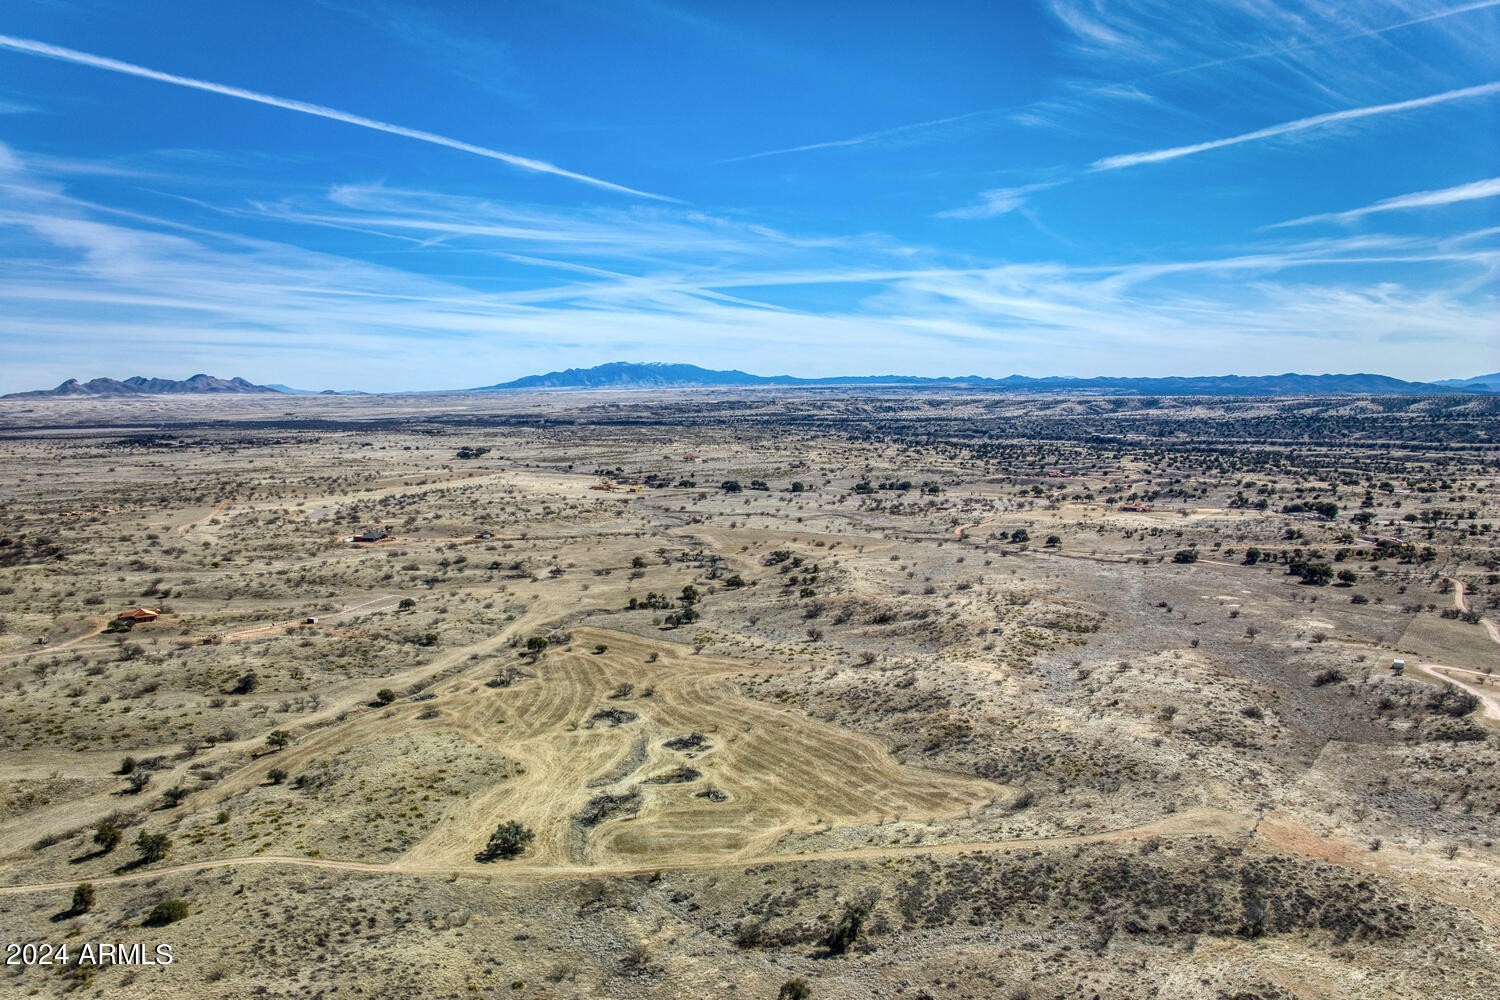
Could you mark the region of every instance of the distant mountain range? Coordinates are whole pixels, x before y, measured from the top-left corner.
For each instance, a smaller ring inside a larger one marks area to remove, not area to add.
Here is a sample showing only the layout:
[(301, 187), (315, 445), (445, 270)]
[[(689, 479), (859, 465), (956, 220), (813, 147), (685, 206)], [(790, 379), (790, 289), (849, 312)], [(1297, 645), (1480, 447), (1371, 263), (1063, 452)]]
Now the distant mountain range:
[(271, 383), (263, 387), (282, 393), (296, 395), (370, 395), (360, 390), (335, 390), (331, 389), (315, 390), (295, 388), (277, 383)]
[[(497, 393), (524, 390), (640, 389), (686, 387), (909, 387), (915, 389), (954, 389), (1119, 395), (1234, 396), (1409, 395), (1500, 393), (1500, 373), (1431, 383), (1411, 382), (1383, 375), (1355, 374), (1169, 377), (1155, 378), (1097, 377), (927, 377), (888, 375), (811, 378), (754, 375), (738, 370), (712, 370), (688, 364), (614, 362), (585, 369), (573, 368), (471, 389), (448, 391), (442, 394)], [(138, 376), (122, 380), (98, 378), (83, 383), (71, 378), (52, 389), (7, 394), (4, 398), (85, 397), (124, 397), (150, 395), (213, 394), (364, 395), (356, 390), (302, 390), (279, 384), (258, 385), (241, 378), (222, 379), (200, 373), (182, 381)]]
[(1482, 375), (1467, 379), (1450, 379), (1438, 381), (1432, 384), (1448, 388), (1470, 388), (1493, 393), (1500, 392), (1500, 372), (1487, 375)]
[(204, 374), (198, 374), (184, 380), (175, 380), (137, 376), (122, 380), (99, 377), (83, 383), (71, 378), (51, 389), (6, 394), (3, 398), (61, 397), (119, 397), (151, 395), (210, 394), (273, 394), (279, 391), (267, 386), (257, 385), (238, 377), (227, 380)]
[(1369, 394), (1390, 395), (1449, 394), (1456, 392), (1500, 392), (1500, 375), (1435, 383), (1410, 382), (1382, 375), (1360, 374), (1171, 377), (1157, 378), (1098, 377), (1094, 378), (1055, 377), (1035, 378), (1014, 375), (1000, 379), (976, 376), (935, 378), (891, 375), (802, 378), (790, 376), (759, 376), (736, 370), (718, 371), (687, 364), (637, 363), (616, 362), (585, 369), (568, 369), (467, 390), (478, 393), (501, 392), (514, 390), (768, 386), (834, 387), (909, 386), (916, 388), (969, 388), (1034, 392), (1057, 392), (1148, 395), (1241, 396)]

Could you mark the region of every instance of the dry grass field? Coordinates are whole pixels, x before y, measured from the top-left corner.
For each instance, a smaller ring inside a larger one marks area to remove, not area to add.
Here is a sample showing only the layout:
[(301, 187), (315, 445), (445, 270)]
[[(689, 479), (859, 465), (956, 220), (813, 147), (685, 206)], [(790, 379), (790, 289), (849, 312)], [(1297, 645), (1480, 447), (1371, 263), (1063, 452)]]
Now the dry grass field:
[[(1493, 997), (1500, 994), (1500, 450), (1496, 401), (1484, 398), (1218, 400), (702, 390), (478, 396), (5, 400), (0, 420), (0, 942), (70, 947), (69, 962), (0, 965), (0, 994), (45, 997), (455, 997), (1176, 998)], [(171, 945), (171, 965), (77, 962), (83, 945)], [(485, 853), (493, 833), (515, 823), (514, 857)]]

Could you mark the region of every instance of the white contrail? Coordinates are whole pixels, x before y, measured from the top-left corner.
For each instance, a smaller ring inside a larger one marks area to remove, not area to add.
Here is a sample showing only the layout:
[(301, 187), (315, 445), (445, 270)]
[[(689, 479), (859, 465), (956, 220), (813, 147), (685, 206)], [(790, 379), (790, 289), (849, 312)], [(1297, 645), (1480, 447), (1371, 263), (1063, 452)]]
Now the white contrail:
[(1222, 139), (1152, 151), (1112, 156), (1095, 161), (1089, 168), (1093, 171), (1107, 171), (1166, 161), (1211, 150), (1280, 136), (1359, 119), (1420, 108), (1452, 101), (1484, 96), (1500, 92), (1500, 82), (1492, 82), (1399, 102), (1362, 107), (1313, 116)]
[(1500, 0), (1481, 0), (1463, 6), (1438, 11), (1406, 20), (1378, 27), (1281, 47), (1260, 50), (1156, 73), (1141, 79), (1157, 79), (1272, 56), (1279, 56), (1324, 47), (1341, 42), (1379, 36), (1397, 30), (1480, 10), (1500, 6)]
[(1351, 221), (1371, 214), (1416, 208), (1440, 206), (1500, 196), (1500, 177), (1496, 177), (1443, 189), (1425, 191), (1387, 198), (1367, 206), (1341, 212), (1324, 213), (1302, 217), (1277, 224), (1268, 228), (1280, 228), (1325, 221)]
[(431, 133), (356, 115), (320, 105), (277, 97), (236, 87), (171, 74), (108, 58), (32, 40), (0, 34), (0, 48), (177, 85), (323, 118), (453, 149), (500, 161), (524, 170), (554, 175), (604, 189), (659, 201), (677, 201), (668, 197), (649, 193), (568, 170), (543, 161), (511, 154)]
[[(1108, 93), (1117, 86), (1132, 86), (1137, 83), (1195, 72), (1241, 62), (1323, 47), (1340, 42), (1381, 35), (1392, 31), (1454, 16), (1500, 6), (1500, 0), (1478, 0), (1469, 4), (1370, 29), (1298, 44), (1249, 52), (1234, 56), (1161, 71), (1114, 84), (1086, 88), (1080, 96)], [(847, 138), (776, 149), (733, 157), (715, 162), (725, 164), (795, 153), (855, 146), (909, 132), (917, 132), (970, 119), (1023, 109), (1044, 102), (1034, 101), (1024, 105), (989, 109), (891, 127)]]

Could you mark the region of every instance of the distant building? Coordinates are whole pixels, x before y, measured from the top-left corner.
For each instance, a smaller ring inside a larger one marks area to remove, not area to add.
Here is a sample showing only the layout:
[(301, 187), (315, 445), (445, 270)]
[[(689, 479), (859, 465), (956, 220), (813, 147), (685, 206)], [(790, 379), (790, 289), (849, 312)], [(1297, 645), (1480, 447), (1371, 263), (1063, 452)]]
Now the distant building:
[(374, 542), (382, 540), (388, 537), (388, 532), (383, 529), (368, 529), (352, 536), (351, 541), (356, 542)]
[(159, 617), (161, 613), (159, 609), (152, 609), (142, 607), (123, 612), (116, 616), (116, 620), (128, 620), (134, 622), (145, 622), (152, 621)]
[(1391, 668), (1394, 673), (1398, 675), (1403, 673), (1405, 665), (1404, 660), (1400, 659), (1394, 659)]
[(1125, 512), (1152, 512), (1151, 504), (1132, 503), (1119, 505), (1119, 510)]

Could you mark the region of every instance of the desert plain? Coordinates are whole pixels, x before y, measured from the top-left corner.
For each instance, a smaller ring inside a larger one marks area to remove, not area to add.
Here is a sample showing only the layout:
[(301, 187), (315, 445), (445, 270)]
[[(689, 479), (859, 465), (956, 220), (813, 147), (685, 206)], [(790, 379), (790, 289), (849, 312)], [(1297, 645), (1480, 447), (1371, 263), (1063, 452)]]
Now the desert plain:
[[(1025, 396), (893, 390), (667, 390), (462, 396), (5, 400), (0, 417), (0, 942), (70, 947), (70, 960), (0, 964), (0, 994), (37, 997), (1260, 998), (1500, 996), (1500, 534), (1500, 406), (1493, 397), (1234, 399)], [(77, 961), (83, 944), (170, 946), (171, 964)]]

